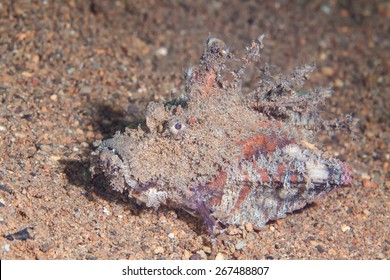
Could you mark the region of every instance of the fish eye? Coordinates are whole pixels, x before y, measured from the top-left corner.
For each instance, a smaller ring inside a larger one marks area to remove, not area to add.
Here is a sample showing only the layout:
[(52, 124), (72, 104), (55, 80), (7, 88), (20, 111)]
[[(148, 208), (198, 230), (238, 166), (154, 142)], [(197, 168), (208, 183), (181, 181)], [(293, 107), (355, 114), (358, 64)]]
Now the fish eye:
[(176, 130), (180, 130), (182, 127), (183, 126), (179, 123), (175, 123), (174, 127)]
[(182, 131), (185, 127), (185, 125), (183, 123), (179, 122), (175, 122), (174, 124), (169, 127), (170, 132), (175, 135)]

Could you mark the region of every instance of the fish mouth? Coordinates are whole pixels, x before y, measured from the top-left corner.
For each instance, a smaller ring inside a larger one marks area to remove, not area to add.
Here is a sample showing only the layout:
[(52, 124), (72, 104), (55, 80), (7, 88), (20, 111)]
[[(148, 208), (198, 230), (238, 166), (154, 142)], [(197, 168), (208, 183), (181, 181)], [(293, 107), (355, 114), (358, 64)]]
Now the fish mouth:
[(95, 148), (95, 154), (103, 154), (107, 152), (111, 154), (117, 156), (123, 163), (123, 159), (120, 153), (116, 147), (117, 146), (115, 143), (114, 139), (107, 139), (103, 141), (97, 141), (93, 143), (93, 144)]
[[(93, 169), (91, 170), (93, 175), (100, 173), (104, 173), (105, 175), (109, 175), (113, 172), (116, 173), (117, 169), (124, 165), (123, 159), (116, 149), (112, 140), (113, 139), (109, 139), (102, 141), (96, 141), (93, 143), (94, 147), (94, 150), (92, 154), (92, 165)], [(96, 167), (96, 171), (94, 167)]]
[(96, 177), (100, 175), (104, 175), (108, 180), (110, 187), (117, 191), (121, 193), (130, 188), (130, 189), (136, 187), (139, 183), (133, 179), (129, 172), (128, 164), (123, 158), (120, 150), (116, 149), (115, 141), (112, 139), (108, 139), (103, 141), (96, 141), (94, 144), (95, 149), (92, 154), (91, 163), (91, 172), (93, 177)]
[(127, 192), (130, 198), (134, 198), (139, 202), (145, 203), (149, 207), (153, 207), (158, 208), (160, 204), (166, 204), (167, 200), (167, 194), (159, 189), (158, 188), (157, 182), (151, 181), (146, 183), (142, 183), (134, 177), (131, 173), (130, 163), (129, 160), (125, 160), (120, 147), (118, 149), (115, 139), (109, 139), (102, 141), (94, 142), (95, 150), (92, 154), (91, 172), (93, 177), (96, 177), (102, 175), (107, 179), (111, 188), (121, 193)]

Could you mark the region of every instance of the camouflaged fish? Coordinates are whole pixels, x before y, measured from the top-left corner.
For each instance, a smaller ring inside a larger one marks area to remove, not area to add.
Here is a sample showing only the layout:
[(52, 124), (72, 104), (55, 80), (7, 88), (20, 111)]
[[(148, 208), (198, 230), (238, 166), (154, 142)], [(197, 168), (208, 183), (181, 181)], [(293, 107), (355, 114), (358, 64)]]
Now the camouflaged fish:
[[(267, 67), (263, 67), (256, 89), (244, 94), (241, 87), (245, 70), (252, 63), (259, 61), (264, 36), (260, 36), (248, 47), (244, 56), (239, 59), (234, 57), (221, 40), (209, 37), (198, 67), (189, 69), (186, 76), (186, 91), (181, 98), (165, 104), (150, 102), (146, 112), (146, 128), (128, 129), (123, 133), (117, 133), (112, 139), (96, 141), (92, 159), (91, 169), (93, 176), (102, 175), (107, 178), (111, 187), (117, 191), (125, 193), (150, 207), (157, 208), (162, 205), (184, 209), (193, 214), (202, 217), (211, 232), (218, 223), (240, 225), (251, 223), (256, 228), (262, 228), (267, 221), (283, 218), (288, 213), (301, 208), (338, 188), (351, 182), (351, 171), (347, 164), (328, 156), (313, 145), (315, 131), (321, 129), (350, 128), (351, 120), (324, 121), (319, 115), (318, 108), (328, 93), (327, 89), (305, 90), (302, 84), (314, 67), (305, 66), (297, 69), (290, 75), (273, 77)], [(238, 62), (242, 65), (237, 70), (228, 65)]]

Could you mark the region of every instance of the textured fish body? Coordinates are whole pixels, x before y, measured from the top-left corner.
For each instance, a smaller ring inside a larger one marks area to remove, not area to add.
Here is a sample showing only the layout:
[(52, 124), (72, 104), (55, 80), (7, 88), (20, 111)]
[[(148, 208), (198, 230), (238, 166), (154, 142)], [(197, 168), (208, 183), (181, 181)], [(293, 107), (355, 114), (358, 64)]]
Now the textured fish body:
[[(246, 95), (241, 93), (242, 75), (248, 63), (258, 58), (262, 42), (260, 37), (251, 45), (242, 61), (244, 66), (233, 72), (233, 79), (225, 80), (226, 62), (233, 58), (219, 39), (209, 39), (199, 67), (190, 71), (187, 76), (187, 90), (184, 98), (164, 105), (152, 102), (148, 106), (146, 114), (147, 129), (128, 129), (123, 133), (118, 133), (111, 139), (96, 142), (91, 165), (92, 174), (105, 176), (113, 189), (123, 192), (151, 207), (158, 208), (161, 204), (184, 209), (203, 218), (211, 231), (217, 223), (241, 225), (251, 223), (257, 228), (261, 228), (267, 221), (282, 218), (288, 213), (301, 208), (339, 187), (350, 183), (352, 174), (347, 164), (336, 159), (327, 157), (310, 143), (313, 135), (310, 127), (319, 123), (308, 118), (316, 114), (305, 99), (293, 93), (285, 93), (288, 84), (261, 89)], [(283, 102), (273, 101), (278, 96)]]
[[(212, 209), (213, 214), (218, 220), (228, 224), (243, 225), (250, 222), (257, 228), (261, 228), (268, 220), (276, 220), (285, 217), (287, 213), (303, 208), (306, 204), (314, 202), (329, 193), (344, 185), (348, 185), (351, 180), (351, 171), (346, 164), (335, 159), (323, 159), (318, 151), (314, 151), (296, 143), (292, 139), (268, 138), (263, 135), (256, 135), (246, 143), (242, 143), (244, 147), (243, 157), (228, 172), (223, 172), (212, 182), (199, 189), (208, 209)], [(271, 141), (272, 145), (267, 147), (267, 141)]]

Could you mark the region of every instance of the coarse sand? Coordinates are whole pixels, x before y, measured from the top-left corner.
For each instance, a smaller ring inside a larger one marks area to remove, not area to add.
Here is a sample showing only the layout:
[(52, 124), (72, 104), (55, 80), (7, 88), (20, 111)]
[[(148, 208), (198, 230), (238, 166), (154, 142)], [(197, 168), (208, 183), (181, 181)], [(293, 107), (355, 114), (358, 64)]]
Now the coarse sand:
[[(268, 223), (263, 230), (254, 230), (251, 224), (237, 227), (228, 226), (226, 232), (218, 236), (218, 258), (229, 259), (389, 259), (389, 226), (390, 90), (390, 5), (388, 1), (230, 1), (69, 1), (1, 1), (0, 9), (0, 259), (213, 259), (208, 231), (201, 221), (185, 212), (162, 207), (156, 211), (91, 181), (90, 166), (91, 143), (97, 139), (109, 138), (126, 127), (134, 127), (145, 120), (145, 108), (150, 101), (165, 102), (181, 95), (185, 88), (184, 72), (192, 65), (197, 64), (207, 38), (210, 34), (222, 39), (233, 52), (239, 51), (264, 32), (266, 36), (261, 58), (278, 72), (290, 72), (294, 67), (305, 64), (316, 65), (317, 69), (308, 83), (315, 86), (332, 87), (335, 93), (327, 99), (326, 108), (332, 116), (349, 113), (360, 120), (355, 138), (342, 134), (320, 135), (319, 141), (330, 154), (349, 163), (355, 175), (353, 183), (318, 202), (277, 221)], [(243, 84), (243, 90), (254, 88), (258, 72), (254, 71)]]

